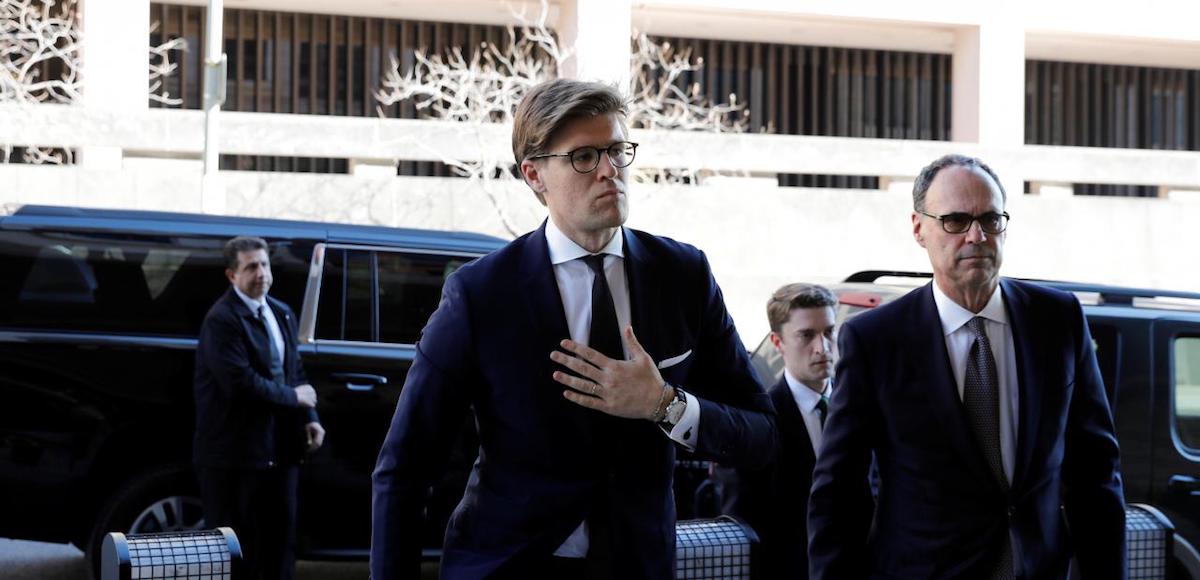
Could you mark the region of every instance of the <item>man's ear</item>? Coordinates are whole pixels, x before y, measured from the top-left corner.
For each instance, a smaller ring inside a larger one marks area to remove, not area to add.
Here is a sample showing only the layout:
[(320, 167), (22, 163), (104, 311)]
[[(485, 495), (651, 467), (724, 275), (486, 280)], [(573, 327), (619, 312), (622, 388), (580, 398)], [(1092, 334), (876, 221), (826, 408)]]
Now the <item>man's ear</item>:
[(777, 332), (772, 331), (769, 335), (769, 339), (772, 344), (776, 349), (776, 350), (782, 354), (782, 350), (781, 339)]
[(527, 159), (522, 161), (519, 167), (522, 177), (527, 184), (533, 191), (540, 202), (546, 206), (545, 198), (546, 186), (540, 175), (540, 167), (532, 160)]
[(921, 231), (922, 222), (921, 219), (921, 215), (914, 211), (912, 214), (913, 234), (915, 240), (922, 248), (926, 247)]
[(227, 278), (231, 284), (235, 282), (235, 271), (227, 268), (225, 272)]

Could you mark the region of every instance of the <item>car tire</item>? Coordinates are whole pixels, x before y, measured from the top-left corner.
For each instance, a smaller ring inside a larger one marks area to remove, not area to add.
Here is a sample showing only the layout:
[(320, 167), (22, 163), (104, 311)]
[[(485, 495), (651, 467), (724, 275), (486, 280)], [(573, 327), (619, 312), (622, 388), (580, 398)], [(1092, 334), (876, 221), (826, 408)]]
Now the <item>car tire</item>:
[(100, 578), (101, 547), (105, 536), (111, 532), (132, 533), (180, 532), (204, 528), (202, 505), (194, 473), (189, 466), (178, 465), (155, 468), (141, 473), (118, 486), (110, 496), (110, 500), (101, 508), (90, 532), (84, 550), (94, 578)]

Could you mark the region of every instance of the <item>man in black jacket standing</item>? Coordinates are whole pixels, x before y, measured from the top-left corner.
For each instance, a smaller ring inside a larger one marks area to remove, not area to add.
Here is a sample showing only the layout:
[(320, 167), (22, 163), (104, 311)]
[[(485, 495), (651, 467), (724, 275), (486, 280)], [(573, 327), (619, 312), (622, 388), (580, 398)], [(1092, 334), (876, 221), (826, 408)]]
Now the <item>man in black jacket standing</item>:
[(316, 392), (308, 383), (298, 354), (297, 321), (289, 306), (266, 295), (272, 282), (267, 243), (260, 238), (238, 237), (227, 242), (224, 251), (231, 288), (211, 307), (202, 325), (197, 349), (195, 378), (196, 426), (193, 457), (203, 500), (207, 527), (231, 526), (239, 536), (248, 578), (287, 579), (294, 577), (297, 466), (305, 451), (313, 451), (321, 445), (325, 434), (316, 414)]
[[(727, 509), (746, 520), (758, 533), (761, 541), (762, 569), (767, 571), (766, 578), (808, 579), (807, 524), (809, 490), (828, 406), (835, 356), (834, 346), (837, 299), (827, 288), (813, 284), (793, 283), (779, 288), (767, 302), (767, 313), (771, 331), (769, 339), (784, 361), (784, 374), (767, 392), (775, 408), (779, 450), (772, 462), (764, 468), (738, 468), (729, 484), (725, 499)], [(723, 467), (726, 479), (732, 470)]]

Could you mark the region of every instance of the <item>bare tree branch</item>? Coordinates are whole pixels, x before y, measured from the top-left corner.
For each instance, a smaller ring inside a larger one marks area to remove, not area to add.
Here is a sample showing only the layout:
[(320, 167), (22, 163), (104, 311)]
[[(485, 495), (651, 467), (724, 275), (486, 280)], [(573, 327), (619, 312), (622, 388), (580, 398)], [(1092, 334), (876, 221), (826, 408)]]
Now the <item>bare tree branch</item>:
[[(79, 99), (82, 84), (80, 73), (80, 37), (74, 0), (64, 0), (61, 4), (51, 0), (0, 0), (0, 103), (14, 103), (25, 104), (52, 103), (69, 104)], [(24, 148), (23, 161), (27, 163), (69, 163), (72, 156), (68, 149)], [(0, 148), (0, 163), (9, 163), (15, 144), (2, 144)]]
[(562, 48), (546, 24), (549, 12), (548, 2), (543, 0), (540, 15), (532, 22), (521, 19), (522, 26), (508, 28), (508, 43), (502, 47), (487, 41), (471, 50), (469, 60), (457, 46), (447, 54), (429, 54), (424, 50), (416, 51), (412, 68), (403, 74), (401, 65), (393, 56), (390, 71), (381, 82), (381, 89), (374, 95), (380, 104), (379, 115), (384, 116), (382, 108), (409, 100), (422, 117), (457, 122), (473, 135), (481, 153), (476, 160), (457, 159), (445, 153), (435, 152), (436, 156), (456, 173), (478, 183), (496, 210), (503, 226), (513, 237), (520, 233), (510, 218), (501, 194), (515, 178), (511, 171), (511, 162), (506, 155), (484, 146), (481, 131), (473, 129), (485, 124), (511, 122), (517, 105), (529, 90), (541, 83), (556, 77), (570, 51)]
[[(177, 37), (155, 46), (149, 46), (149, 95), (150, 99), (168, 106), (181, 106), (184, 102), (182, 98), (172, 97), (169, 92), (165, 90), (165, 81), (177, 71), (179, 62), (171, 62), (171, 55), (172, 51), (182, 52), (188, 50), (186, 39)], [(150, 33), (154, 33), (158, 28), (160, 23), (156, 21), (150, 26)]]
[[(530, 20), (523, 12), (514, 15), (521, 24), (508, 28), (508, 43), (502, 46), (486, 41), (473, 49), (468, 59), (458, 47), (443, 56), (422, 50), (415, 52), (413, 66), (406, 72), (393, 56), (391, 68), (375, 95), (380, 104), (379, 115), (384, 116), (383, 108), (407, 100), (423, 118), (453, 121), (474, 128), (486, 123), (511, 123), (517, 105), (532, 87), (556, 77), (574, 50), (562, 47), (548, 26), (549, 2), (542, 0), (539, 14)], [(727, 132), (745, 131), (749, 113), (732, 93), (727, 103), (714, 104), (701, 93), (699, 84), (683, 85), (683, 79), (703, 69), (703, 58), (692, 59), (689, 49), (678, 53), (667, 43), (656, 44), (643, 34), (636, 35), (631, 66), (631, 99), (628, 105), (628, 121), (631, 126), (652, 129)], [(485, 147), (475, 131), (480, 147), (478, 161), (461, 160), (443, 152), (434, 154), (456, 173), (477, 181), (494, 205), (508, 233), (518, 236), (496, 191), (497, 183), (514, 181), (508, 159)], [(637, 168), (633, 178), (641, 182), (698, 184), (709, 172), (694, 168)]]

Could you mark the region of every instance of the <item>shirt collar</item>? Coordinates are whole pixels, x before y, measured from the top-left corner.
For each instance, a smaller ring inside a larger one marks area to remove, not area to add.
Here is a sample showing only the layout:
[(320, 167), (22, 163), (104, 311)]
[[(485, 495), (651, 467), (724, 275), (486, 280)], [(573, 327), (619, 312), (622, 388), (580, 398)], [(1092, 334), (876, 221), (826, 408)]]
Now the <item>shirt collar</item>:
[(988, 302), (978, 314), (971, 312), (954, 301), (943, 293), (935, 280), (932, 284), (934, 298), (943, 330), (944, 335), (949, 335), (968, 323), (972, 318), (979, 316), (991, 321), (1006, 325), (1008, 324), (1008, 319), (1004, 304), (1001, 290), (998, 284)]
[[(545, 230), (545, 235), (548, 246), (550, 260), (553, 265), (557, 265), (592, 254), (577, 244), (563, 233), (555, 224), (553, 219), (548, 219)], [(623, 228), (618, 227), (616, 233), (603, 249), (598, 254), (610, 254), (623, 258)]]
[(258, 315), (258, 308), (262, 306), (266, 306), (266, 297), (265, 293), (261, 300), (256, 300), (243, 293), (242, 291), (233, 285), (233, 289), (237, 295), (254, 314)]
[(787, 383), (799, 408), (804, 412), (809, 413), (813, 412), (822, 396), (828, 396), (830, 389), (828, 379), (826, 382), (823, 392), (819, 394), (815, 392), (797, 379), (785, 368), (784, 371), (784, 376)]

